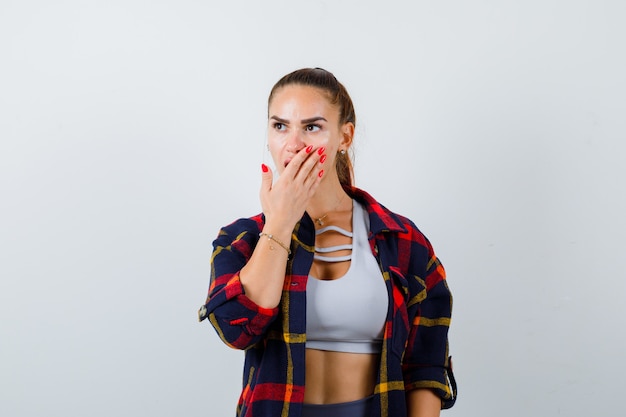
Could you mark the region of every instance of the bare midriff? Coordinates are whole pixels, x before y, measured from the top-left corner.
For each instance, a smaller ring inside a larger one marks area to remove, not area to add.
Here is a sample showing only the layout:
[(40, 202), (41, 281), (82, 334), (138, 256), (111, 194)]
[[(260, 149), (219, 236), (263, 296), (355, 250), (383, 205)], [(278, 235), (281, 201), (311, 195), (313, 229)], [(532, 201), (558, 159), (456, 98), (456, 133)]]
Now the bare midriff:
[(306, 349), (306, 376), (304, 402), (311, 404), (332, 404), (353, 401), (365, 398), (373, 394), (380, 358), (380, 354), (369, 354), (325, 351), (314, 349)]

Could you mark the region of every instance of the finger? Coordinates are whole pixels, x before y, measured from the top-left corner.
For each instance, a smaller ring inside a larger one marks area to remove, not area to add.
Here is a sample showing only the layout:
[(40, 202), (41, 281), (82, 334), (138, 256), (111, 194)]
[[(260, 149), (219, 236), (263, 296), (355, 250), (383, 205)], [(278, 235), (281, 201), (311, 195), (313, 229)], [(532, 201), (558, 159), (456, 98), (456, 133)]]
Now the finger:
[(261, 192), (262, 194), (267, 193), (271, 190), (273, 181), (273, 172), (267, 165), (263, 164), (261, 166), (262, 171)]
[(324, 169), (319, 169), (321, 170), (316, 170), (309, 175), (305, 180), (304, 187), (307, 191), (309, 198), (314, 195), (325, 173)]
[(297, 178), (300, 178), (302, 182), (306, 182), (308, 178), (316, 179), (320, 174), (321, 170), (323, 169), (324, 163), (327, 158), (324, 147), (320, 147), (315, 151), (313, 152), (314, 156), (309, 157), (301, 166), (297, 174)]
[(317, 152), (320, 148), (310, 145), (309, 146), (300, 150), (287, 165), (283, 174), (287, 174), (291, 178), (295, 178), (298, 174), (304, 162), (319, 156)]

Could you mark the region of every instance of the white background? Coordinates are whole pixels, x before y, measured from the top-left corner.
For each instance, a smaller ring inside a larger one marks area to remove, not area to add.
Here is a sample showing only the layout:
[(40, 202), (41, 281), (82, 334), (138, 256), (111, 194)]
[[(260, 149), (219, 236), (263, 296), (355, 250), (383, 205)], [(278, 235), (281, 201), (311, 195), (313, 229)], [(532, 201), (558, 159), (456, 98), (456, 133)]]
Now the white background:
[(120, 1), (0, 1), (0, 416), (233, 416), (239, 389), (243, 354), (225, 347), (207, 322), (196, 323), (196, 310), (203, 302), (208, 288), (210, 245), (221, 225), (259, 212), (260, 163), (269, 160), (264, 150), (266, 99), (272, 84), (285, 73), (308, 65), (332, 70), (351, 92), (357, 109), (356, 182), (391, 209), (412, 218), (433, 243), (446, 268), (455, 303), (450, 339), (459, 387), (459, 402), (443, 416), (623, 416), (621, 397), (626, 366), (625, 250), (626, 4), (621, 0), (429, 1)]

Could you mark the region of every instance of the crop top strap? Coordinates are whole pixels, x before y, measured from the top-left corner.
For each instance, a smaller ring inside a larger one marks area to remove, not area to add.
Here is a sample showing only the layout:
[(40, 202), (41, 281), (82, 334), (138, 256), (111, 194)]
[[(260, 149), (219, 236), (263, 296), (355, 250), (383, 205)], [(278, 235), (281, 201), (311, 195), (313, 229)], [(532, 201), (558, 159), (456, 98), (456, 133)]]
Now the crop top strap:
[(329, 231), (334, 231), (339, 233), (347, 237), (352, 237), (353, 233), (342, 228), (334, 225), (332, 225), (316, 230), (316, 235), (319, 235)]
[(348, 244), (344, 245), (340, 245), (327, 247), (324, 248), (315, 246), (315, 252), (322, 253), (326, 253), (333, 252), (341, 250), (352, 250), (353, 246), (352, 244)]

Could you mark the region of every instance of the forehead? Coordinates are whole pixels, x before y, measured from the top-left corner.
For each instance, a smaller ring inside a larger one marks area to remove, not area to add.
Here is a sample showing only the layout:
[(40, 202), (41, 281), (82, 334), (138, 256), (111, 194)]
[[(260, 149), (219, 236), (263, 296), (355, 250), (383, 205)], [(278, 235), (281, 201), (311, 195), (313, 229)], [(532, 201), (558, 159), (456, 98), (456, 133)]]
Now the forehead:
[(336, 106), (331, 103), (325, 91), (315, 87), (299, 85), (288, 85), (276, 90), (269, 104), (269, 110), (270, 116), (275, 115), (280, 115), (277, 113), (297, 113), (305, 116), (313, 113), (322, 114), (329, 116), (338, 112)]

